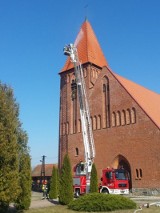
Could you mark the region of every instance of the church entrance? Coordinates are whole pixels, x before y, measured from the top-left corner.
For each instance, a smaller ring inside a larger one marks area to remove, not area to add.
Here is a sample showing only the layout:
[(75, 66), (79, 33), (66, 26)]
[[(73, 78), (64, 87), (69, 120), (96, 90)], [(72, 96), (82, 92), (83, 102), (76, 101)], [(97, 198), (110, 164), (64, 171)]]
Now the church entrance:
[(131, 170), (130, 165), (128, 161), (124, 156), (120, 155), (119, 155), (117, 156), (116, 156), (112, 163), (112, 165), (111, 165), (114, 169), (123, 168), (128, 171), (130, 180), (129, 183), (129, 188), (132, 189), (132, 185), (131, 174)]

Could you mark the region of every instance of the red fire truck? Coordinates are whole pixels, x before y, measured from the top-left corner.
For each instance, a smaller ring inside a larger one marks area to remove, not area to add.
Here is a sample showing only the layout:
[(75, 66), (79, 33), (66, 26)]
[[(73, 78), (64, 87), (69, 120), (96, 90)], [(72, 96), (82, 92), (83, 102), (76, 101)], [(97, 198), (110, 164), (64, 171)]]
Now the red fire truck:
[(127, 171), (125, 169), (121, 168), (120, 169), (106, 168), (108, 169), (103, 169), (102, 172), (101, 183), (99, 188), (99, 192), (101, 193), (116, 194), (129, 194), (129, 175)]
[[(78, 164), (76, 165), (75, 170), (75, 175), (73, 179), (73, 186), (75, 195), (78, 196), (85, 193), (89, 192), (90, 182), (90, 177), (92, 166), (95, 156), (95, 149), (91, 123), (90, 118), (90, 113), (86, 94), (85, 83), (83, 75), (83, 72), (81, 64), (79, 60), (77, 49), (73, 44), (70, 44), (64, 47), (64, 54), (70, 57), (71, 61), (74, 65), (75, 81), (76, 79), (78, 98), (79, 98), (80, 114), (81, 118), (82, 130), (84, 149), (85, 150), (84, 154), (85, 160), (84, 164), (82, 161)], [(100, 188), (100, 192), (104, 193), (121, 194), (126, 194), (129, 192), (128, 187), (128, 180), (126, 176), (127, 173), (123, 170), (104, 169), (102, 172), (102, 183)]]

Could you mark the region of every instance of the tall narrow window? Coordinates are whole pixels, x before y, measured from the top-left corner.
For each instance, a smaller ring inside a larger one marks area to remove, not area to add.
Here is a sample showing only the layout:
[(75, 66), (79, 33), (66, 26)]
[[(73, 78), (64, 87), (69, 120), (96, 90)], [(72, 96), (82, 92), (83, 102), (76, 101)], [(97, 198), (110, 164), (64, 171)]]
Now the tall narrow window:
[(65, 135), (66, 128), (66, 124), (64, 122), (63, 127), (63, 135)]
[(68, 136), (69, 132), (69, 122), (67, 122), (66, 125), (66, 133)]
[(72, 80), (71, 86), (71, 90), (72, 94), (71, 92), (72, 104), (72, 110), (71, 114), (72, 113), (71, 115), (72, 119), (73, 133), (76, 133), (77, 129), (77, 87), (76, 80)]
[(81, 120), (79, 118), (78, 123), (78, 132), (81, 132)]
[(97, 120), (97, 129), (101, 129), (101, 117), (102, 116), (98, 115)]
[(103, 106), (103, 128), (106, 128), (106, 86), (107, 85), (103, 84), (103, 102), (102, 100)]
[(121, 115), (119, 110), (116, 114), (117, 127), (118, 126), (122, 125), (121, 124)]
[(139, 169), (140, 177), (141, 179), (142, 177), (142, 169)]
[(139, 172), (137, 168), (136, 171), (136, 178), (139, 178)]
[(112, 126), (115, 127), (116, 125), (116, 115), (114, 111), (112, 114)]
[(87, 69), (85, 67), (83, 70), (83, 76), (86, 77), (87, 77)]
[(136, 112), (135, 108), (132, 108), (131, 111), (131, 123), (136, 123)]
[(107, 127), (110, 127), (110, 94), (109, 81), (107, 77), (107, 99), (106, 97), (107, 103), (106, 102), (107, 105)]
[(110, 92), (109, 83), (109, 79), (106, 77), (104, 77), (103, 82), (103, 127), (106, 128), (106, 127), (109, 128), (110, 126)]
[(79, 154), (79, 149), (77, 147), (75, 150), (75, 155), (78, 156)]
[(127, 109), (126, 112), (126, 124), (130, 124), (131, 122), (131, 120), (130, 109)]
[(93, 120), (91, 115), (90, 119), (91, 127), (93, 131)]
[(126, 123), (126, 117), (125, 110), (122, 110), (121, 115), (121, 125), (125, 125)]
[(95, 115), (93, 118), (93, 130), (96, 130), (97, 128), (97, 117)]

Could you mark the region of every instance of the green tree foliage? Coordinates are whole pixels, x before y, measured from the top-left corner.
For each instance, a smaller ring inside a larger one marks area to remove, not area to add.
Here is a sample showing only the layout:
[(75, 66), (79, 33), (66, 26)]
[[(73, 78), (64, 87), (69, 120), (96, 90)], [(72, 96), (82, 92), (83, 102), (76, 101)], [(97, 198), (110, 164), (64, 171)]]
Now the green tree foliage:
[[(22, 130), (21, 125), (19, 118), (19, 107), (14, 97), (13, 90), (6, 85), (0, 82), (0, 212), (6, 212), (6, 209), (11, 202), (16, 202), (18, 198), (24, 189), (21, 184), (22, 180), (22, 176), (26, 175), (26, 176), (31, 177), (26, 169), (26, 174), (23, 168), (23, 175), (21, 174), (22, 168), (22, 164), (24, 163), (23, 167), (26, 165), (30, 164), (29, 151), (27, 144), (28, 141), (27, 134)], [(26, 159), (22, 161), (22, 157), (26, 156)]]
[(20, 182), (21, 192), (18, 197), (16, 201), (16, 208), (19, 209), (28, 209), (30, 205), (31, 201), (31, 173), (30, 156), (28, 154), (22, 153), (20, 157), (19, 173), (20, 177)]
[(20, 192), (19, 180), (18, 161), (18, 151), (17, 134), (17, 130), (19, 125), (18, 112), (19, 109), (17, 104), (13, 96), (13, 92), (12, 89), (0, 83), (0, 208), (3, 208), (3, 206), (7, 206), (10, 202), (14, 202)]
[(31, 201), (31, 185), (32, 181), (31, 176), (31, 163), (28, 146), (27, 147), (28, 138), (26, 132), (25, 132), (21, 129), (19, 129), (18, 139), (19, 149), (19, 178), (20, 176), (19, 183), (21, 188), (21, 192), (18, 197), (16, 201), (16, 205), (17, 209), (28, 209), (30, 205)]
[(63, 164), (60, 176), (59, 193), (59, 202), (64, 205), (66, 205), (70, 203), (73, 199), (73, 182), (71, 168), (70, 160), (68, 155), (66, 154), (63, 161)]
[(58, 196), (58, 169), (54, 166), (53, 165), (52, 175), (50, 185), (49, 198), (54, 199), (56, 199)]
[(97, 192), (98, 192), (98, 181), (97, 172), (95, 164), (93, 164), (92, 167), (91, 173), (90, 188), (90, 193)]

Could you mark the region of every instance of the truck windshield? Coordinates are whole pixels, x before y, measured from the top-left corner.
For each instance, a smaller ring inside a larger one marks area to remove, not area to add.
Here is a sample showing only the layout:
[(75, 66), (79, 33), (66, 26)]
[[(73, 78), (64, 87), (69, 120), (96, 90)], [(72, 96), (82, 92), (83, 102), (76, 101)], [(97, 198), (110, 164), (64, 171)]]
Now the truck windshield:
[(123, 170), (116, 170), (115, 173), (115, 178), (118, 180), (127, 180), (128, 179), (128, 175), (127, 171)]
[(84, 163), (79, 163), (78, 165), (77, 163), (76, 170), (76, 175), (85, 175), (86, 174), (85, 165)]

